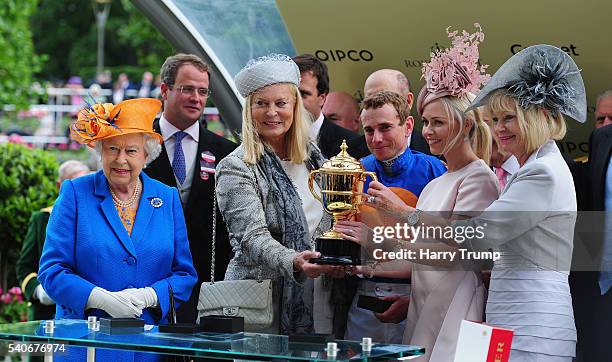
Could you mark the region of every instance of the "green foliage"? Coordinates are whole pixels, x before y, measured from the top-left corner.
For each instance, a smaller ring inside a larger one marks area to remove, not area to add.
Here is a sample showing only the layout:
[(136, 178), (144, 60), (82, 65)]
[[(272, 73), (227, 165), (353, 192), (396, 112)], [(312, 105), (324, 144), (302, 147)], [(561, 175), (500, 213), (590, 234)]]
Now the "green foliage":
[(0, 228), (0, 250), (4, 253), (19, 249), (25, 233), (32, 212), (39, 210), (52, 204), (57, 196), (58, 191), (56, 185), (58, 163), (53, 155), (48, 154), (42, 150), (32, 149), (22, 145), (12, 144), (0, 144), (0, 194), (0, 220), (2, 220), (2, 228)]
[[(40, 0), (37, 10), (31, 15), (31, 26), (35, 49), (38, 54), (47, 54), (48, 60), (41, 71), (42, 79), (67, 79), (72, 73), (68, 66), (69, 60), (81, 56), (83, 60), (95, 66), (96, 58), (96, 44), (95, 21), (92, 9), (91, 0), (74, 0), (68, 1)], [(81, 49), (86, 41), (90, 42), (85, 48), (90, 54), (83, 52), (73, 55), (73, 49)]]
[(20, 108), (26, 108), (28, 104), (30, 86), (32, 79), (32, 75), (40, 69), (41, 58), (35, 55), (29, 21), (29, 17), (36, 8), (37, 0), (2, 0), (0, 6), (0, 107), (6, 104), (13, 104)]
[(69, 160), (76, 160), (81, 161), (87, 165), (90, 169), (95, 170), (97, 169), (97, 158), (94, 151), (86, 146), (82, 146), (77, 149), (67, 149), (49, 148), (44, 151), (49, 154), (54, 156), (57, 160), (59, 164)]
[(137, 62), (140, 66), (146, 68), (156, 74), (166, 58), (175, 52), (167, 40), (161, 34), (139, 10), (128, 0), (121, 0), (123, 7), (127, 14), (127, 23), (118, 29), (119, 42), (129, 46), (135, 50)]
[[(66, 81), (71, 75), (80, 75), (86, 83), (94, 79), (97, 62), (97, 27), (91, 0), (73, 0), (69, 1), (39, 0), (40, 4), (36, 12), (32, 15), (31, 24), (36, 51), (40, 54), (46, 54), (49, 60), (37, 77), (43, 79), (52, 79)], [(114, 76), (124, 71), (122, 67), (140, 67), (139, 71), (132, 71), (131, 81), (139, 81), (144, 71), (149, 70), (156, 74), (167, 56), (173, 54), (173, 49), (146, 18), (128, 1), (120, 1), (114, 0), (110, 8), (110, 12), (105, 29), (104, 68), (111, 69)]]

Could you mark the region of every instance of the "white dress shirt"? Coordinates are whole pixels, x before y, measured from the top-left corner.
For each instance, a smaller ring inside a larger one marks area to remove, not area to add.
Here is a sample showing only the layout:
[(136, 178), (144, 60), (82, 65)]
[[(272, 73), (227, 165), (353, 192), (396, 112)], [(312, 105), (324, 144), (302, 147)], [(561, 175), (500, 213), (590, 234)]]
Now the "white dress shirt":
[[(196, 160), (199, 138), (199, 122), (196, 122), (182, 132), (189, 134), (181, 141), (185, 159), (186, 177), (184, 182), (181, 186), (175, 176), (176, 183), (183, 203), (184, 205), (187, 200), (193, 179), (194, 169), (196, 165)], [(175, 145), (174, 133), (181, 131), (170, 123), (162, 114), (160, 121), (160, 128), (170, 163), (171, 165), (174, 159)]]
[[(302, 203), (302, 208), (306, 217), (307, 222), (309, 229), (309, 237), (312, 238), (324, 214), (323, 208), (310, 191), (308, 184), (309, 175), (309, 171), (304, 163), (296, 164), (290, 161), (281, 161), (283, 168), (291, 180), (297, 191)], [(320, 187), (315, 183), (314, 186), (315, 191), (320, 194)]]
[(318, 144), (318, 139), (319, 133), (323, 123), (324, 117), (323, 113), (321, 112), (318, 118), (311, 124), (309, 132), (309, 137), (310, 141), (316, 144)]

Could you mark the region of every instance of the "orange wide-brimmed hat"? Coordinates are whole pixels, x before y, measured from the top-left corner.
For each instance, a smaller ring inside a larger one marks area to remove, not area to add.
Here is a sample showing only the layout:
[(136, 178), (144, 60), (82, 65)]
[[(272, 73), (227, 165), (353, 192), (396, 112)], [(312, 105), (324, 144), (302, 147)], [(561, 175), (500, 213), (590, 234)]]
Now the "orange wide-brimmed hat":
[(157, 114), (159, 113), (162, 104), (159, 100), (150, 98), (138, 98), (123, 101), (114, 106), (112, 103), (99, 103), (91, 105), (89, 104), (79, 112), (77, 120), (71, 124), (70, 129), (71, 137), (78, 142), (93, 147), (96, 141), (127, 134), (138, 133), (150, 134), (161, 143), (164, 141), (161, 135), (153, 130), (153, 123)]

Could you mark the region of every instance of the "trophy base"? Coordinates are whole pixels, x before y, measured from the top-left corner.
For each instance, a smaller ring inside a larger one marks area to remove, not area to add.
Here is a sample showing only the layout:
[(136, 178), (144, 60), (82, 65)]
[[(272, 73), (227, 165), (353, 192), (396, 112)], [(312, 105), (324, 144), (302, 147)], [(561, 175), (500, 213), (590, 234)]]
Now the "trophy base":
[(323, 265), (361, 265), (361, 249), (360, 245), (349, 240), (320, 237), (316, 239), (316, 251), (321, 253), (321, 257), (316, 259), (310, 259), (310, 262)]
[(311, 259), (308, 261), (314, 264), (325, 265), (340, 265), (338, 266), (347, 265), (357, 265), (351, 259), (344, 257), (335, 257), (324, 256), (315, 259)]

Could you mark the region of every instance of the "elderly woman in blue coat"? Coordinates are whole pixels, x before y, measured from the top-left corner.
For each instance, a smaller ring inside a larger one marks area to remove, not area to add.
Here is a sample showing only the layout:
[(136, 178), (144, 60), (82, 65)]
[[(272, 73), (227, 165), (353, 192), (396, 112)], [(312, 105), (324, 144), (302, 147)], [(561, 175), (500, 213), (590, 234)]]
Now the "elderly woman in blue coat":
[(150, 162), (160, 154), (162, 138), (152, 130), (152, 122), (162, 106), (158, 100), (142, 98), (124, 101), (114, 106), (110, 103), (89, 105), (79, 113), (78, 118), (71, 127), (71, 138), (96, 149), (101, 158), (103, 169), (97, 173), (64, 182), (48, 224), (46, 240), (40, 263), (39, 280), (52, 299), (57, 303), (56, 318), (84, 319), (89, 316), (108, 317), (140, 317), (148, 324), (167, 324), (172, 294), (177, 305), (187, 300), (197, 279), (189, 248), (185, 223), (179, 196), (176, 190), (150, 178), (141, 172), (146, 163)]

